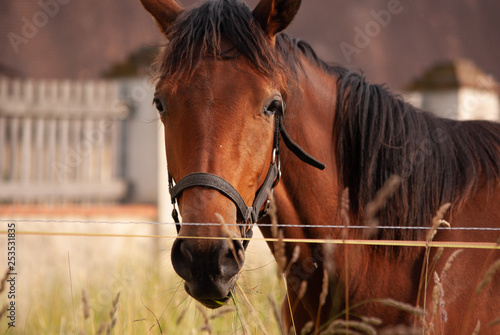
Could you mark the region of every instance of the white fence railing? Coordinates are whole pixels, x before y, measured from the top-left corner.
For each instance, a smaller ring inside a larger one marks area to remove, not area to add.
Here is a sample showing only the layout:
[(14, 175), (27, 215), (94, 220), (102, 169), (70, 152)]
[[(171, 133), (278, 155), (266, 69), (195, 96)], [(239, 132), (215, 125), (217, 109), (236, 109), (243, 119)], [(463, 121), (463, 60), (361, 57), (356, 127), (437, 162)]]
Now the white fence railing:
[(0, 77), (0, 202), (34, 202), (38, 203), (55, 202), (102, 202), (119, 200), (125, 196), (127, 189), (126, 183), (120, 176), (122, 122), (129, 110), (119, 97), (119, 86), (117, 82), (103, 81), (66, 81), (22, 80)]

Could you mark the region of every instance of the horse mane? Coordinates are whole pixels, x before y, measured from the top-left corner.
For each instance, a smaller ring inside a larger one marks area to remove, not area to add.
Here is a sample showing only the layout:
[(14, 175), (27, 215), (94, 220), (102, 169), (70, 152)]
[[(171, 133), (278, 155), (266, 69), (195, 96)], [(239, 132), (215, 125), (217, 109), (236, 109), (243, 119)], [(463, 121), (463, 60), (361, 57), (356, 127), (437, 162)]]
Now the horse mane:
[[(401, 183), (384, 207), (376, 214), (380, 225), (396, 227), (429, 227), (439, 208), (446, 203), (451, 203), (451, 209), (445, 217), (458, 210), (462, 204), (480, 188), (486, 185), (490, 190), (500, 182), (500, 124), (486, 121), (460, 121), (442, 118), (416, 108), (391, 91), (384, 85), (372, 84), (366, 81), (364, 75), (349, 70), (341, 66), (329, 64), (320, 59), (308, 43), (280, 33), (277, 45), (289, 69), (295, 74), (304, 59), (314, 64), (337, 80), (337, 102), (333, 127), (335, 156), (338, 172), (339, 200), (343, 189), (349, 189), (350, 215), (356, 223), (363, 225), (365, 220), (365, 209), (392, 175), (400, 177)], [(379, 229), (376, 238), (391, 240), (420, 240), (426, 232), (421, 229)]]
[[(364, 76), (341, 67), (328, 64), (320, 59), (309, 44), (284, 33), (277, 34), (275, 49), (269, 42), (248, 6), (239, 0), (216, 0), (206, 2), (191, 10), (183, 13), (167, 32), (170, 40), (159, 59), (159, 77), (174, 84), (183, 74), (189, 78), (207, 54), (219, 58), (227, 50), (222, 50), (223, 38), (232, 44), (239, 55), (248, 59), (255, 70), (269, 77), (276, 74), (286, 75), (293, 84), (304, 59), (314, 64), (337, 80), (337, 104), (335, 114), (333, 142), (336, 154), (339, 190), (349, 188), (351, 216), (359, 223), (363, 223), (365, 207), (391, 175), (401, 176), (401, 184), (383, 209), (379, 213), (380, 224), (386, 226), (428, 227), (439, 206), (449, 202), (456, 208), (479, 188), (486, 184), (497, 183), (500, 176), (500, 124), (483, 121), (472, 121), (462, 122), (439, 118), (416, 108), (404, 101), (384, 86), (371, 84), (365, 80)], [(413, 229), (380, 229), (377, 238), (411, 240), (421, 238), (422, 231)]]
[[(401, 177), (401, 184), (379, 214), (380, 225), (387, 226), (429, 227), (432, 219), (442, 204), (450, 203), (455, 210), (480, 187), (497, 185), (500, 175), (500, 124), (484, 121), (459, 121), (441, 118), (420, 110), (407, 103), (383, 86), (370, 84), (360, 74), (347, 71), (337, 79), (337, 108), (334, 125), (336, 160), (339, 172), (339, 186), (349, 189), (351, 213), (358, 221), (363, 219), (365, 207), (392, 174)], [(381, 239), (414, 240), (422, 237), (423, 231), (414, 229), (380, 229), (377, 237)]]

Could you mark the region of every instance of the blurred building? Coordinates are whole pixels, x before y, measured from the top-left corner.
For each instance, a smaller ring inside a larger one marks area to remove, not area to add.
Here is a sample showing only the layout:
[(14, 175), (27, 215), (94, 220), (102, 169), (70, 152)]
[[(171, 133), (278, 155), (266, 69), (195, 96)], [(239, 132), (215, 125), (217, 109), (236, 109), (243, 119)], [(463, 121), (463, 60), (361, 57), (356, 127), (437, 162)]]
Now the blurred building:
[(438, 116), (460, 120), (475, 119), (492, 120), (496, 121), (500, 120), (500, 103), (499, 96), (500, 88), (491, 75), (487, 75), (470, 60), (460, 59), (458, 60), (439, 63), (429, 69), (420, 77), (412, 82), (407, 88), (408, 93), (407, 97), (409, 101), (419, 108), (432, 112)]
[[(372, 0), (368, 1), (336, 0), (304, 1), (298, 13), (286, 32), (309, 43), (323, 60), (361, 71), (374, 83), (386, 83), (396, 90), (402, 90), (405, 84), (437, 61), (461, 58), (473, 59), (480, 68), (500, 79), (500, 21), (498, 17), (500, 2), (463, 0), (443, 1)], [(115, 64), (125, 62), (132, 53), (144, 46), (159, 46), (166, 42), (149, 14), (144, 9), (139, 0), (80, 1), (46, 0), (29, 1), (1, 0), (0, 8), (0, 63), (22, 73), (25, 77), (45, 79), (95, 79), (110, 73), (109, 69)], [(183, 6), (188, 7), (204, 0), (178, 0)], [(253, 9), (259, 0), (243, 0)], [(117, 67), (114, 72), (128, 69)]]

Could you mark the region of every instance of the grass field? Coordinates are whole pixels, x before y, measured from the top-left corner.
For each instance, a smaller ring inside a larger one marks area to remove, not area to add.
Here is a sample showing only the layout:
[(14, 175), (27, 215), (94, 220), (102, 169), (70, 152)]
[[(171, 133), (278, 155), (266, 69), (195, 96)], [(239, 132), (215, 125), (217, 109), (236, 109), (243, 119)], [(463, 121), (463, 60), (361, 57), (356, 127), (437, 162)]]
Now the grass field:
[[(35, 222), (6, 220), (0, 216), (1, 231), (5, 233), (0, 236), (0, 272), (7, 270), (7, 227), (9, 223), (15, 223), (16, 268), (15, 299), (9, 298), (10, 284), (0, 289), (0, 305), (15, 302), (15, 327), (9, 329), (5, 313), (0, 318), (0, 334), (230, 334), (281, 334), (277, 311), (285, 296), (285, 287), (277, 275), (277, 266), (258, 229), (246, 252), (246, 260), (230, 303), (216, 310), (208, 310), (185, 293), (182, 280), (175, 274), (170, 261), (170, 249), (176, 234), (173, 225), (157, 225), (136, 223), (149, 218), (127, 218), (130, 223), (111, 223), (88, 218), (84, 222), (73, 219), (39, 221)], [(426, 311), (388, 299), (377, 299), (377, 302), (421, 316)], [(431, 262), (428, 253), (430, 249), (426, 248), (426, 258), (429, 262), (428, 266), (422, 268), (423, 284), (428, 285), (434, 264), (440, 256), (434, 256)], [(415, 329), (416, 334), (432, 334), (433, 322), (439, 309), (428, 311), (430, 318), (421, 332)], [(500, 260), (496, 260), (481, 283), (486, 286), (500, 269)], [(433, 291), (441, 294), (429, 296), (432, 306), (440, 306), (443, 287), (437, 284)], [(437, 213), (427, 239), (431, 241), (437, 228), (441, 223), (441, 212)], [(383, 334), (410, 334), (407, 326), (403, 331), (390, 329)], [(363, 320), (362, 325), (369, 335), (376, 330)], [(444, 268), (451, 266), (458, 250), (449, 258)], [(113, 217), (103, 220), (124, 221), (124, 218)], [(332, 328), (340, 331), (347, 328), (340, 322), (341, 328)], [(500, 323), (498, 318), (490, 326)], [(337, 327), (336, 320), (330, 324)]]
[[(145, 237), (114, 237), (108, 235), (152, 235), (153, 226), (140, 224), (78, 223), (74, 222), (16, 222), (16, 270), (17, 274), (15, 292), (16, 315), (15, 328), (8, 328), (8, 320), (4, 315), (0, 320), (0, 334), (265, 334), (279, 334), (279, 325), (273, 314), (270, 301), (279, 302), (284, 298), (284, 289), (276, 274), (276, 266), (266, 244), (261, 241), (252, 241), (246, 253), (247, 259), (234, 294), (234, 301), (215, 311), (206, 309), (187, 295), (180, 279), (175, 273), (170, 262), (170, 247), (176, 232), (169, 226), (159, 226), (161, 238)], [(0, 304), (10, 302), (6, 289), (0, 295)], [(6, 250), (6, 236), (2, 235), (0, 250)], [(7, 260), (4, 256), (0, 262), (0, 269), (7, 269)], [(2, 222), (2, 231), (6, 231), (7, 222)], [(26, 231), (44, 233), (24, 235)]]

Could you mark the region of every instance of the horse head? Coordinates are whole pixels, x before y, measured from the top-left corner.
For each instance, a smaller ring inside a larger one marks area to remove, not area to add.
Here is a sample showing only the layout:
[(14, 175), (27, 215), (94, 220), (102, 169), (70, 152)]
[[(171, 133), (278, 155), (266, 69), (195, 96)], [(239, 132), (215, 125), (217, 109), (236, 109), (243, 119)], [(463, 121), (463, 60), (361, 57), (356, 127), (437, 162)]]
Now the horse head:
[(186, 10), (173, 0), (141, 0), (145, 8), (150, 12), (169, 41), (162, 57), (154, 101), (164, 127), (167, 161), (174, 202), (178, 202), (182, 223), (172, 249), (171, 258), (174, 269), (185, 281), (186, 291), (207, 307), (215, 308), (228, 299), (244, 261), (244, 252), (247, 242), (241, 239), (251, 237), (251, 224), (255, 222), (264, 208), (267, 196), (279, 178), (279, 156), (278, 145), (279, 119), (285, 110), (286, 82), (281, 72), (282, 62), (274, 50), (274, 36), (288, 26), (298, 9), (301, 1), (278, 1), (262, 0), (253, 11), (237, 1), (220, 1), (208, 2), (192, 10)]

